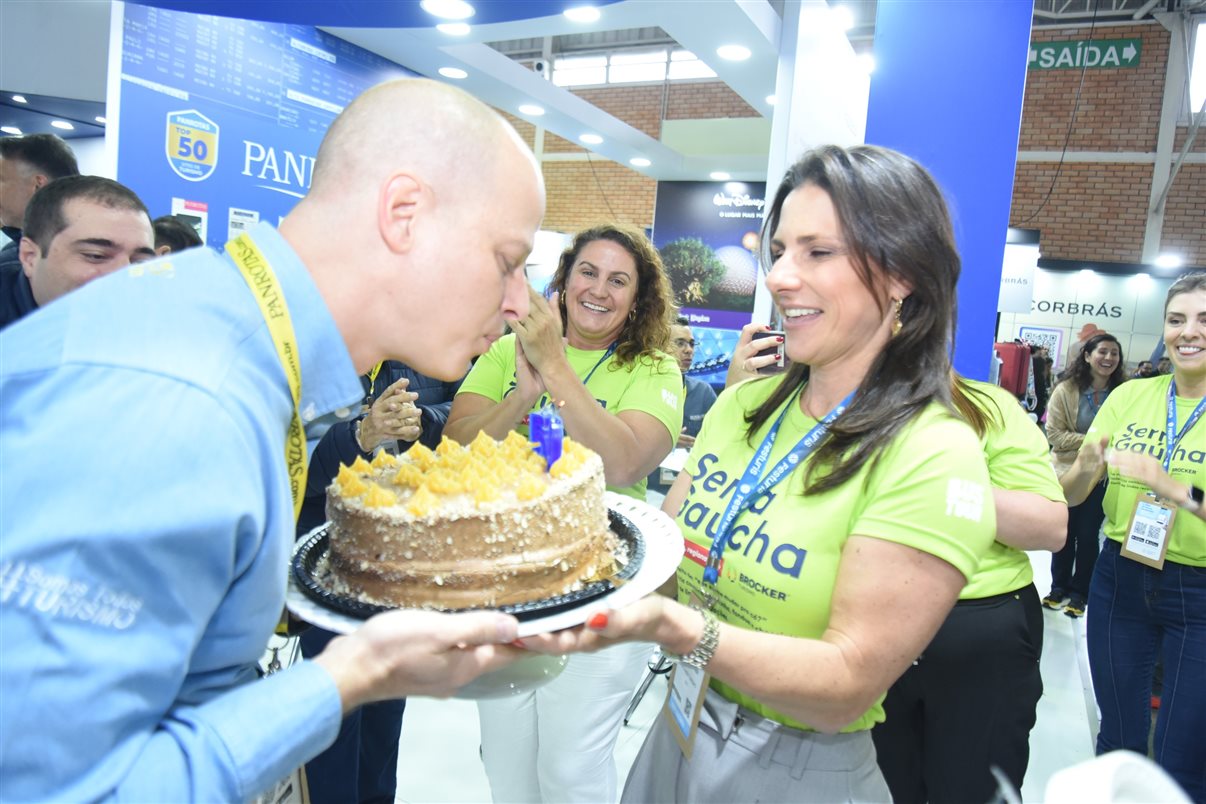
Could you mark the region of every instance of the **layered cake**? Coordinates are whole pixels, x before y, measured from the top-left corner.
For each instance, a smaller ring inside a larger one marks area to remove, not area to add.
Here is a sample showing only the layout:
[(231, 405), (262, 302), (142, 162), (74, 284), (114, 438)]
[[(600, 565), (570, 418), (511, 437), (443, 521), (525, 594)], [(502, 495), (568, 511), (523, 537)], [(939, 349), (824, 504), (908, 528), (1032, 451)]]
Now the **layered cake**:
[(466, 448), (446, 438), (434, 452), (417, 442), (399, 458), (380, 452), (371, 463), (359, 458), (351, 467), (344, 466), (328, 489), (327, 514), (331, 523), (330, 548), (320, 573), (324, 584), (335, 593), (380, 605), (450, 609), (497, 606), (538, 600), (569, 592), (615, 572), (616, 539), (610, 530), (604, 496), (604, 473), (600, 456), (567, 438), (561, 456), (547, 472), (544, 460), (523, 437), (513, 432), (501, 443), (482, 433)]

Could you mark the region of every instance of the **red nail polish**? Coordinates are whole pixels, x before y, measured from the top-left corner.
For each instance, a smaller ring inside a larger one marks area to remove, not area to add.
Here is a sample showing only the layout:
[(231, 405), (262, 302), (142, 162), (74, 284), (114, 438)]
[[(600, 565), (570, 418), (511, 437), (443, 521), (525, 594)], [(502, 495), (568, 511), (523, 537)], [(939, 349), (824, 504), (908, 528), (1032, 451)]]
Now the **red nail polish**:
[(608, 616), (605, 612), (600, 612), (591, 617), (588, 623), (589, 627), (596, 630), (601, 630), (606, 628), (608, 624)]
[(778, 343), (783, 343), (785, 338), (781, 336), (777, 336), (774, 340)]

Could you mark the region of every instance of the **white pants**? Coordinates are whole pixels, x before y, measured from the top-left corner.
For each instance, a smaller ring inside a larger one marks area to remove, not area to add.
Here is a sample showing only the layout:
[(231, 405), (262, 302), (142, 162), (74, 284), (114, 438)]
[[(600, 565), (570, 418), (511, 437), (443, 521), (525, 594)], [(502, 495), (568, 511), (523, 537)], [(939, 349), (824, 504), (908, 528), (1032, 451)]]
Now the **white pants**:
[(613, 750), (621, 728), (624, 713), (654, 648), (650, 643), (625, 643), (591, 654), (574, 654), (559, 677), (530, 694), (478, 702), (483, 759), (494, 802), (533, 804), (537, 802), (614, 804), (619, 794)]

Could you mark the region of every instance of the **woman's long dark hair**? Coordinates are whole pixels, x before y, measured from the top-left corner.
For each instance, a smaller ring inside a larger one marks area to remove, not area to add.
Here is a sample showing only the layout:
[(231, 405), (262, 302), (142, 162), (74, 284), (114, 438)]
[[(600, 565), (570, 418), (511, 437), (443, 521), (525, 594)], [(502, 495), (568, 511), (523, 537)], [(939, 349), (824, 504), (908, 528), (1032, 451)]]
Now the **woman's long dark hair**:
[(1087, 356), (1091, 355), (1102, 342), (1112, 343), (1118, 347), (1119, 355), (1118, 362), (1107, 381), (1107, 388), (1110, 392), (1127, 379), (1125, 371), (1125, 363), (1121, 346), (1116, 337), (1108, 333), (1101, 332), (1093, 336), (1085, 343), (1065, 375), (1063, 382), (1073, 382), (1079, 391), (1084, 391), (1091, 386), (1093, 377), (1092, 368), (1086, 360)]
[[(950, 351), (955, 329), (956, 286), (961, 268), (948, 211), (939, 188), (924, 167), (900, 153), (876, 146), (824, 146), (808, 152), (790, 168), (777, 190), (762, 232), (763, 266), (771, 266), (769, 247), (787, 196), (798, 187), (811, 184), (826, 192), (833, 203), (853, 267), (883, 313), (887, 308), (886, 279), (895, 277), (913, 288), (900, 309), (901, 328), (875, 360), (858, 389), (852, 404), (830, 428), (831, 436), (818, 448), (805, 476), (805, 495), (816, 494), (842, 485), (871, 460), (872, 466), (898, 432), (934, 400), (950, 406)], [(746, 417), (749, 440), (808, 379), (809, 366), (794, 363), (775, 392)]]
[(613, 370), (630, 363), (642, 356), (653, 358), (656, 351), (665, 351), (669, 348), (670, 328), (670, 315), (673, 308), (672, 291), (659, 253), (642, 231), (630, 225), (606, 223), (579, 232), (560, 256), (558, 265), (545, 293), (558, 292), (563, 331), (569, 322), (565, 296), (565, 290), (571, 271), (582, 249), (590, 243), (599, 240), (613, 242), (626, 250), (634, 261), (637, 271), (637, 289), (633, 309), (620, 334), (614, 361), (611, 366)]

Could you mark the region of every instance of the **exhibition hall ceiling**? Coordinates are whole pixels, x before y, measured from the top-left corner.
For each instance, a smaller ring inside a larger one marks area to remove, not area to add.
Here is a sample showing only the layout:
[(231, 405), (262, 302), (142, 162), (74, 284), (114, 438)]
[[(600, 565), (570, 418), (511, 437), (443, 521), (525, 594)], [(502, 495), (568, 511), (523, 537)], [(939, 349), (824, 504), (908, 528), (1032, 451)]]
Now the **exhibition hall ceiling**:
[[(715, 133), (719, 153), (712, 155), (676, 143), (674, 147), (599, 109), (534, 69), (540, 57), (566, 54), (609, 53), (654, 45), (693, 53), (767, 122), (772, 114), (783, 0), (632, 0), (591, 3), (599, 13), (594, 22), (573, 21), (561, 12), (586, 3), (561, 0), (521, 2), (479, 1), (464, 33), (449, 33), (435, 26), (443, 21), (427, 13), (419, 2), (232, 2), (224, 0), (146, 0), (145, 5), (276, 21), (317, 23), (324, 30), (434, 79), (456, 83), (493, 105), (571, 141), (596, 154), (628, 166), (634, 158), (650, 162), (634, 168), (658, 179), (706, 179), (712, 171), (725, 170), (735, 178), (758, 180), (765, 177), (765, 138), (733, 143), (734, 133)], [(103, 102), (107, 65), (109, 2), (70, 0), (42, 3), (31, 0), (5, 0), (0, 6), (4, 43), (0, 55), (0, 90)], [(31, 68), (29, 62), (45, 53), (26, 49), (30, 58), (21, 59), (19, 33), (34, 28), (53, 29), (81, 63), (49, 91), (51, 77)], [(859, 19), (854, 32), (869, 47), (874, 15), (874, 0), (846, 2)], [(716, 53), (724, 45), (737, 45), (749, 52), (743, 60), (726, 60)], [(825, 0), (809, 0), (800, 7), (826, 10)], [(464, 71), (463, 79), (441, 77), (449, 69)], [(519, 109), (532, 104), (542, 108), (540, 116)], [(582, 144), (581, 135), (593, 135), (602, 142)], [(693, 131), (694, 143), (710, 140)]]
[[(765, 179), (765, 150), (774, 101), (783, 15), (799, 13), (812, 24), (836, 25), (828, 7), (843, 6), (849, 13), (847, 36), (854, 52), (872, 55), (876, 0), (803, 0), (490, 0), (468, 0), (472, 15), (459, 19), (434, 17), (430, 10), (451, 0), (388, 3), (377, 0), (250, 2), (243, 0), (135, 0), (143, 5), (280, 22), (310, 24), (434, 79), (457, 84), (496, 107), (581, 146), (586, 151), (625, 165), (658, 179), (706, 179), (712, 171), (724, 171), (737, 179)], [(0, 9), (0, 125), (15, 126), (26, 133), (48, 130), (50, 119), (66, 119), (77, 128), (65, 136), (97, 135), (105, 95), (111, 3), (107, 0), (1, 0)], [(669, 137), (667, 126), (657, 139), (551, 81), (550, 66), (560, 57), (612, 56), (659, 49), (690, 52), (761, 116), (745, 127), (693, 120), (690, 143)], [(1099, 21), (1137, 18), (1199, 0), (1035, 0), (1035, 25), (1082, 21), (1095, 12)], [(749, 55), (734, 61), (720, 56), (722, 47), (736, 45)], [(562, 12), (588, 5), (595, 8), (594, 20)], [(55, 30), (54, 43), (28, 35), (31, 30)], [(28, 104), (13, 103), (12, 93), (24, 93)], [(48, 46), (62, 51), (49, 60), (44, 57)]]

